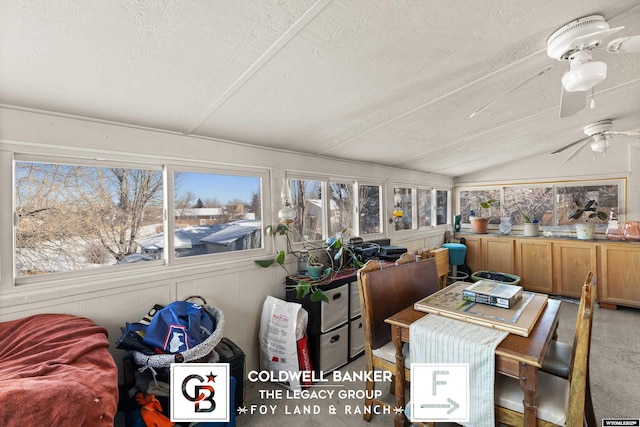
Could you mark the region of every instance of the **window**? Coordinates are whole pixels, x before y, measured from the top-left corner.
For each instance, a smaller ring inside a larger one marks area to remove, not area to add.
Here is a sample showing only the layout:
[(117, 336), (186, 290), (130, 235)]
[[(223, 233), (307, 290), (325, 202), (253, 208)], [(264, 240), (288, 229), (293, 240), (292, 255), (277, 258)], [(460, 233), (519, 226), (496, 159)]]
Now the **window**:
[(532, 220), (537, 220), (539, 224), (544, 226), (553, 225), (553, 187), (549, 186), (541, 187), (518, 186), (516, 187), (504, 187), (504, 209), (503, 216), (510, 218), (511, 225), (523, 225), (525, 222), (525, 215)]
[[(242, 258), (236, 252), (259, 249), (264, 252), (262, 234), (262, 184), (269, 175), (267, 170), (215, 168), (185, 170), (169, 165), (123, 165), (114, 161), (84, 162), (59, 158), (43, 160), (40, 156), (17, 156), (14, 164), (16, 225), (15, 240), (16, 275), (22, 283), (34, 282), (33, 276), (126, 265), (159, 265), (163, 262), (171, 263), (177, 258), (192, 257), (196, 255), (215, 256), (219, 259)], [(174, 208), (169, 218), (164, 214), (167, 206)], [(165, 252), (167, 244), (174, 249), (170, 255)], [(165, 182), (173, 191), (167, 192)]]
[[(524, 215), (537, 220), (541, 226), (568, 225), (576, 224), (574, 220), (568, 219), (568, 214), (576, 208), (575, 199), (581, 204), (588, 200), (596, 200), (599, 207), (618, 212), (620, 220), (623, 220), (622, 216), (626, 183), (625, 178), (587, 182), (579, 182), (532, 185), (513, 185), (505, 186), (499, 189), (475, 188), (458, 188), (458, 204), (462, 219), (461, 223), (469, 223), (469, 211), (478, 208), (481, 201), (494, 198), (498, 202), (493, 204), (489, 211), (482, 209), (482, 216), (492, 216), (491, 224), (498, 224), (501, 216), (509, 217), (512, 224), (521, 225), (525, 224)], [(607, 220), (594, 220), (598, 229), (604, 230)]]
[[(565, 185), (557, 187), (557, 203), (556, 201), (558, 220), (558, 225), (562, 225), (575, 223), (575, 221), (568, 219), (568, 214), (576, 209), (575, 199), (582, 205), (588, 200), (594, 200), (598, 203), (598, 207), (620, 212), (619, 197), (619, 190), (618, 185), (595, 185), (573, 186)], [(608, 223), (607, 221), (596, 218), (592, 221), (601, 228)]]
[(330, 230), (329, 234), (334, 235), (344, 230), (346, 235), (352, 236), (355, 235), (354, 224), (354, 204), (356, 200), (354, 193), (354, 182), (344, 183), (331, 181), (329, 184), (330, 192), (330, 219), (329, 224)]
[(418, 205), (418, 228), (427, 227), (432, 227), (432, 197), (433, 189), (423, 189), (419, 188), (417, 191)]
[(290, 236), (293, 242), (320, 240), (324, 239), (324, 232), (323, 221), (324, 209), (322, 193), (323, 182), (319, 180), (290, 179), (292, 198), (292, 202), (293, 206), (296, 211), (296, 217), (293, 223), (289, 224)]
[[(501, 216), (500, 211), (500, 207), (501, 193), (500, 189), (489, 189), (477, 190), (463, 190), (459, 191), (459, 208), (462, 223), (470, 223), (469, 219), (471, 211), (474, 211), (476, 216), (491, 217), (490, 224), (498, 224)], [(496, 203), (491, 204), (489, 209), (482, 208), (481, 203), (494, 199)]]
[(394, 211), (398, 213), (397, 215), (394, 213), (395, 219), (395, 230), (409, 230), (413, 228), (413, 188), (397, 187), (394, 190)]
[[(259, 176), (252, 176), (181, 171), (174, 173), (174, 231), (173, 235), (175, 256), (180, 257), (262, 248), (261, 193), (261, 180)], [(163, 234), (156, 234), (143, 241), (142, 253), (158, 257), (162, 248)]]
[(359, 186), (359, 207), (358, 211), (359, 219), (359, 231), (361, 236), (369, 234), (382, 233), (381, 196), (381, 185), (363, 185), (365, 184)]
[(436, 193), (436, 225), (443, 225), (448, 223), (449, 213), (448, 215), (449, 205), (449, 191), (437, 190)]
[(131, 168), (23, 161), (16, 161), (15, 166), (15, 210), (18, 218), (15, 241), (16, 277), (70, 271), (125, 264), (147, 259), (139, 252), (139, 239), (163, 229), (162, 217), (163, 181), (162, 171), (157, 169)]

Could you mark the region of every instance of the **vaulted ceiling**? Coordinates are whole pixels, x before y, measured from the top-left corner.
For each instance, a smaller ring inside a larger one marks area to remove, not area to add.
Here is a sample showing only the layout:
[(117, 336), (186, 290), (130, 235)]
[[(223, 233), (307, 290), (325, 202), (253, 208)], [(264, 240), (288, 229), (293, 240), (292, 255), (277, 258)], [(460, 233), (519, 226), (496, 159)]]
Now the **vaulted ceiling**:
[[(613, 54), (594, 49), (593, 58), (608, 63), (608, 78), (594, 88), (596, 105), (564, 118), (558, 117), (562, 75), (569, 66), (546, 55), (546, 39), (558, 28), (575, 19), (594, 14), (603, 15), (611, 27), (626, 26), (615, 37), (640, 34), (640, 3), (636, 0), (542, 0), (531, 2), (504, 0), (481, 1), (367, 0), (127, 0), (113, 1), (55, 0), (41, 1), (3, 0), (0, 4), (0, 105), (47, 111), (324, 156), (359, 161), (454, 176), (549, 152), (584, 137), (582, 127), (601, 119), (614, 119), (614, 131), (637, 131), (640, 127), (640, 53)], [(471, 119), (469, 115), (548, 66), (556, 66), (527, 82)]]

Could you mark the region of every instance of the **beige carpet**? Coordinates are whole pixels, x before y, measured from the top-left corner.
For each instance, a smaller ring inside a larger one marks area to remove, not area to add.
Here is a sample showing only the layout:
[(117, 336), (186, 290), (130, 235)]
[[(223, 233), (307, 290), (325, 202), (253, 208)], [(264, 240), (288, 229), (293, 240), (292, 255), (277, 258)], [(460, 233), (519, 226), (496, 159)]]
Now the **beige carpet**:
[[(602, 418), (616, 418), (621, 417), (636, 418), (640, 417), (640, 344), (640, 309), (622, 308), (615, 310), (599, 309), (597, 305), (594, 319), (591, 354), (591, 384), (596, 417), (599, 424)], [(393, 414), (373, 415), (371, 422), (365, 422), (357, 411), (362, 409), (363, 399), (338, 398), (336, 391), (331, 398), (302, 400), (298, 399), (286, 399), (286, 391), (279, 385), (261, 384), (247, 384), (245, 406), (249, 409), (256, 404), (255, 410), (262, 408), (267, 414), (241, 415), (237, 417), (237, 426), (242, 427), (256, 426), (265, 427), (310, 426), (393, 426)], [(577, 309), (577, 301), (563, 300), (562, 304), (560, 326), (558, 332), (560, 341), (571, 343), (573, 339)], [(364, 386), (362, 382), (336, 384), (330, 382), (322, 384), (330, 387), (317, 387), (325, 390), (329, 389), (342, 390), (344, 394), (351, 390), (363, 390)], [(282, 399), (260, 399), (259, 390), (281, 390), (283, 394)], [(363, 357), (340, 369), (346, 373), (361, 371), (364, 367)], [(301, 408), (305, 405), (318, 414), (293, 414), (296, 407)], [(387, 384), (380, 388), (383, 394), (383, 399), (392, 402), (394, 397), (388, 393)], [(329, 412), (330, 405), (335, 408), (335, 415)]]

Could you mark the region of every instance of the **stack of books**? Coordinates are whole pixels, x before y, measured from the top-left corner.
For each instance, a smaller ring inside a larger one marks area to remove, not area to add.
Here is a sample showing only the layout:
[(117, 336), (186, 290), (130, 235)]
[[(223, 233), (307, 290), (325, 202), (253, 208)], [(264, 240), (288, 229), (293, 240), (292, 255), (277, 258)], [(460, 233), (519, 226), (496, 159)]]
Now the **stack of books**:
[(508, 309), (512, 307), (522, 296), (522, 287), (493, 281), (481, 280), (462, 290), (462, 298), (466, 300)]

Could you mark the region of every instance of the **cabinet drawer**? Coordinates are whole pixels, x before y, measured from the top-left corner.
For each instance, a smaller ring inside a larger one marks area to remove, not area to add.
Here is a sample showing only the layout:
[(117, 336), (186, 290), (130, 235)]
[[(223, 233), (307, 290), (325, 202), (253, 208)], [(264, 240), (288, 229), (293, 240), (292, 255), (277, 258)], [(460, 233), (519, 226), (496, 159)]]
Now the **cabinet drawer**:
[(361, 318), (358, 318), (351, 321), (349, 325), (350, 342), (349, 349), (349, 357), (353, 358), (364, 350), (364, 343), (363, 326)]
[(350, 293), (349, 310), (349, 315), (351, 319), (358, 317), (361, 313), (360, 301), (358, 284), (357, 281), (349, 284)]
[(321, 332), (326, 332), (342, 324), (347, 322), (348, 318), (349, 300), (349, 288), (347, 283), (332, 290), (325, 291), (329, 301), (328, 303), (322, 303), (320, 307), (321, 313), (320, 326)]
[(348, 336), (349, 330), (347, 324), (333, 331), (331, 331), (320, 336), (319, 342), (320, 346), (319, 359), (319, 370), (326, 373), (331, 371), (347, 363), (348, 361)]

